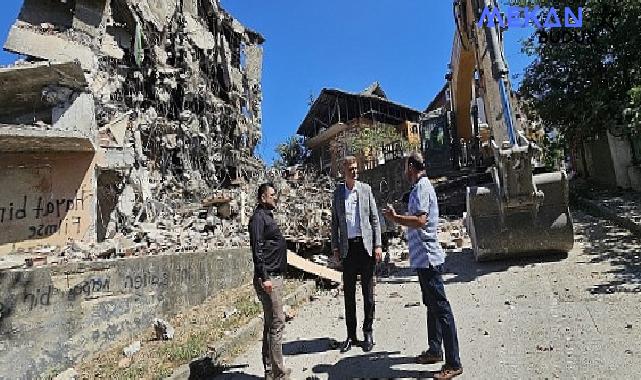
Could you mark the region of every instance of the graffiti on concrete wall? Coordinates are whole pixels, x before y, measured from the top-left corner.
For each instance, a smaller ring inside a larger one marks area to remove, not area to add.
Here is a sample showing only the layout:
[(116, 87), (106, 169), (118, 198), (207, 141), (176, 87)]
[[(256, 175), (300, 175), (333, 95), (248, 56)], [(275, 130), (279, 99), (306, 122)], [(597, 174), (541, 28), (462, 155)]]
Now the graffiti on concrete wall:
[[(80, 196), (75, 198), (57, 198), (29, 195), (23, 195), (22, 200), (17, 203), (9, 202), (4, 204), (0, 203), (0, 227), (11, 222), (24, 220), (29, 222), (28, 230), (29, 234), (28, 238), (33, 238), (47, 236), (60, 232), (67, 234), (74, 231), (80, 234), (80, 223), (81, 217), (77, 216), (71, 218), (71, 223), (62, 224), (63, 219), (70, 211), (77, 210), (84, 211), (84, 190), (82, 190)], [(47, 224), (52, 219), (59, 221), (53, 224)]]
[[(148, 269), (130, 272), (125, 275), (112, 277), (108, 275), (98, 276), (90, 276), (74, 285), (60, 289), (51, 284), (47, 284), (39, 287), (32, 287), (26, 290), (22, 294), (6, 292), (4, 298), (0, 298), (0, 321), (10, 315), (14, 311), (28, 312), (49, 307), (61, 303), (70, 303), (112, 294), (127, 294), (136, 293), (140, 291), (157, 290), (156, 296), (160, 300), (164, 299), (163, 291), (171, 285), (176, 284), (200, 283), (206, 286), (204, 280), (208, 277), (208, 273), (211, 269), (204, 263), (199, 263), (193, 266), (177, 266), (170, 271), (162, 270), (155, 271)], [(0, 278), (0, 290), (4, 289), (3, 285), (9, 285)]]
[[(90, 207), (93, 193), (86, 189), (86, 185), (64, 184), (65, 189), (59, 191), (52, 187), (51, 171), (40, 168), (14, 168), (1, 170), (0, 179), (0, 244), (55, 236), (74, 237), (83, 237), (83, 219)], [(8, 169), (11, 173), (6, 173)]]

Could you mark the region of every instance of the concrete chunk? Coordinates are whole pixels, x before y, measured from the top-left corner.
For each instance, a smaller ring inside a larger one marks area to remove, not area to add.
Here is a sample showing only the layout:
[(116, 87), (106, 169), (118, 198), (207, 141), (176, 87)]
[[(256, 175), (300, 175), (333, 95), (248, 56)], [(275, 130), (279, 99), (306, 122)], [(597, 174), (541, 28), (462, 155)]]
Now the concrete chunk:
[(175, 331), (173, 327), (166, 321), (162, 319), (155, 318), (153, 324), (156, 335), (156, 340), (169, 340), (173, 339)]
[(189, 13), (184, 13), (185, 20), (186, 30), (191, 41), (199, 48), (203, 50), (209, 50), (214, 49), (215, 45), (215, 39), (211, 32), (195, 18)]
[(140, 341), (136, 341), (124, 348), (123, 353), (126, 357), (131, 357), (141, 349), (141, 343)]
[(79, 61), (84, 70), (91, 70), (96, 63), (96, 58), (91, 49), (85, 46), (75, 43), (54, 35), (44, 35), (30, 29), (13, 26), (10, 30), (4, 48), (15, 53), (32, 56), (52, 61), (58, 63), (70, 62), (75, 60)]

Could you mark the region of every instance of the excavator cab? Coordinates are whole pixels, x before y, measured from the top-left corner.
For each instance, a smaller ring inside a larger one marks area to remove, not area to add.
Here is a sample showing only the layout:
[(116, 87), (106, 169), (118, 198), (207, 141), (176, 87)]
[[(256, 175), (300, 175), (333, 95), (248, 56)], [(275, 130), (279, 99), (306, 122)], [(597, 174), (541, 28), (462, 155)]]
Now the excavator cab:
[[(541, 149), (525, 137), (520, 119), (514, 116), (515, 102), (509, 81), (507, 65), (504, 57), (501, 31), (498, 26), (480, 25), (476, 24), (484, 7), (497, 7), (496, 0), (455, 0), (454, 7), (457, 30), (452, 53), (450, 88), (452, 93), (452, 110), (455, 114), (457, 135), (475, 143), (475, 159), (492, 163), (487, 169), (491, 173), (492, 183), (466, 188), (467, 227), (477, 261), (496, 260), (525, 256), (532, 256), (571, 251), (574, 243), (573, 225), (569, 205), (568, 176), (562, 171), (534, 174), (533, 165)], [(478, 111), (470, 100), (480, 97), (490, 137), (481, 133), (483, 129), (478, 119)], [(489, 161), (486, 155), (493, 155)]]

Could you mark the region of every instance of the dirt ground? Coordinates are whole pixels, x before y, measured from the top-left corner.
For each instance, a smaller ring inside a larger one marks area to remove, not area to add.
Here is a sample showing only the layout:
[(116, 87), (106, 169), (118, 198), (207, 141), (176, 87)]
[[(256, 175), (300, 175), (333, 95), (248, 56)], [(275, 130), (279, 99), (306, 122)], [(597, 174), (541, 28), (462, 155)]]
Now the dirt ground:
[[(141, 333), (116, 342), (104, 351), (79, 365), (76, 369), (81, 379), (160, 379), (171, 375), (174, 369), (204, 355), (210, 343), (218, 341), (262, 312), (252, 286), (248, 284), (240, 288), (227, 290), (199, 305), (177, 315), (168, 321), (175, 329), (175, 339), (164, 341), (156, 340), (153, 326)], [(136, 341), (141, 341), (141, 349), (130, 358), (123, 355), (123, 349)], [(289, 279), (286, 283), (286, 293), (296, 289), (302, 282)]]

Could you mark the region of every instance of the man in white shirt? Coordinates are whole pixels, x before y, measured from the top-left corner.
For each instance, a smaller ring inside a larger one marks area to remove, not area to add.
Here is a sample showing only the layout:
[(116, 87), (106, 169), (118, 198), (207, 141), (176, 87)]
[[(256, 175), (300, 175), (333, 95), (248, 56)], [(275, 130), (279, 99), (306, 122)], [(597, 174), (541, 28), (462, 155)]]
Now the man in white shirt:
[(381, 233), (377, 207), (370, 186), (357, 180), (357, 162), (355, 157), (349, 156), (344, 159), (344, 170), (345, 182), (338, 185), (335, 190), (332, 205), (332, 234), (331, 241), (335, 261), (341, 261), (343, 268), (343, 279), (345, 310), (345, 318), (347, 330), (347, 339), (341, 344), (341, 352), (347, 352), (358, 340), (356, 336), (356, 309), (355, 295), (357, 274), (361, 276), (361, 284), (364, 302), (364, 317), (363, 328), (364, 338), (362, 347), (365, 352), (371, 351), (373, 347), (373, 324), (375, 307), (374, 296), (374, 273), (376, 262), (380, 262), (382, 254)]

